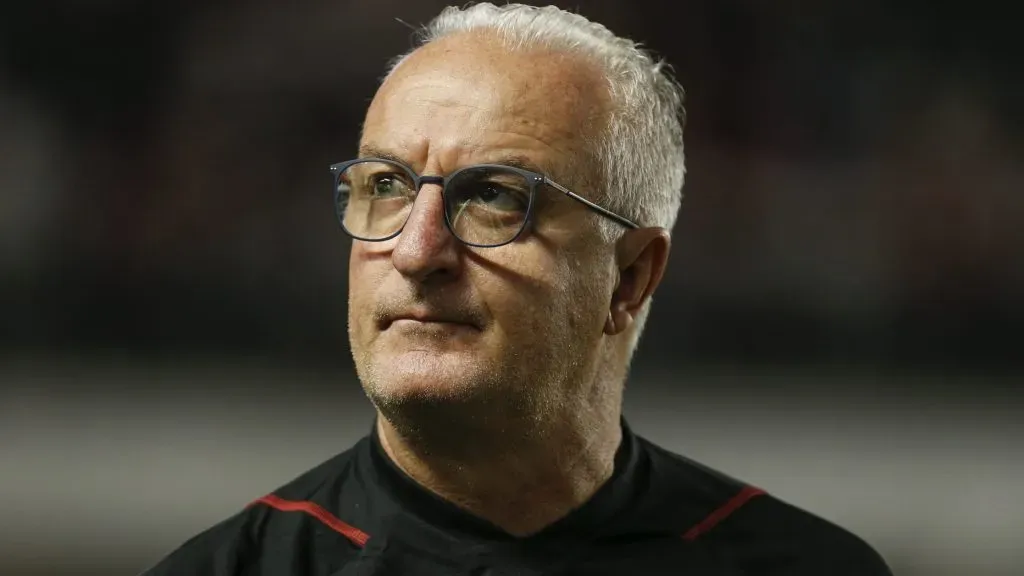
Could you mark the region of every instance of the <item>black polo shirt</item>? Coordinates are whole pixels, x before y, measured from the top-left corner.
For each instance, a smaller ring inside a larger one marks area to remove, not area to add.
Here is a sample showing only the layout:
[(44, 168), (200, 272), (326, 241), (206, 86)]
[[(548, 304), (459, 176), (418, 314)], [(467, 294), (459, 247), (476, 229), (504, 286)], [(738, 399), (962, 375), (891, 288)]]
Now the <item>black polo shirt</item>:
[(863, 541), (839, 527), (707, 467), (667, 451), (635, 435), (623, 419), (623, 440), (616, 455), (614, 475), (585, 505), (535, 535), (519, 539), (432, 494), (403, 473), (384, 452), (375, 430), (351, 449), (331, 459), (191, 539), (144, 574), (151, 576), (556, 576), (691, 575), (744, 576), (892, 576), (882, 558)]

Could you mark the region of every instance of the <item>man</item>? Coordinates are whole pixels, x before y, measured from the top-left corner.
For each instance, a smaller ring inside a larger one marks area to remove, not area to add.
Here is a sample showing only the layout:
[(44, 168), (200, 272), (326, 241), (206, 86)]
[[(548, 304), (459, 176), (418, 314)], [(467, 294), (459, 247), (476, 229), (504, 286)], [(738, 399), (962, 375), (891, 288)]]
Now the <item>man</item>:
[(856, 536), (746, 485), (634, 436), (620, 414), (626, 373), (654, 293), (664, 273), (684, 176), (682, 91), (664, 68), (630, 42), (581, 17), (552, 8), (479, 4), (462, 10), (449, 8), (427, 27), (423, 44), (394, 65), (368, 109), (357, 159), (332, 166), (339, 219), (353, 241), (350, 264), (349, 330), (358, 375), (378, 414), (374, 430), (358, 444), (192, 539), (148, 572), (152, 575), (622, 575), (888, 575), (884, 561)]

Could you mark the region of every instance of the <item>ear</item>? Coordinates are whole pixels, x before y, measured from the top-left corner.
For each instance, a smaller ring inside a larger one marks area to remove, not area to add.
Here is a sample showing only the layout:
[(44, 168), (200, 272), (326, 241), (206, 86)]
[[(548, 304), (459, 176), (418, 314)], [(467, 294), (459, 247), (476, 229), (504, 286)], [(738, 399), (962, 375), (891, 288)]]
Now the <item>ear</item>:
[(616, 247), (616, 253), (619, 271), (619, 282), (613, 293), (604, 332), (609, 335), (622, 333), (631, 326), (662, 280), (667, 264), (671, 244), (669, 232), (663, 228), (642, 228), (627, 232), (619, 241)]

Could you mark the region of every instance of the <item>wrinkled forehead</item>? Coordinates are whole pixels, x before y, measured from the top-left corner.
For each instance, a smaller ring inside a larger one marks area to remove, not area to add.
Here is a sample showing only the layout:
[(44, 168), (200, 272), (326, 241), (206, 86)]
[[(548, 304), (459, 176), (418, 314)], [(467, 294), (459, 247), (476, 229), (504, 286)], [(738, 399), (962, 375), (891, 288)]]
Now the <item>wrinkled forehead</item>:
[(509, 50), (494, 34), (474, 32), (446, 37), (419, 48), (404, 60), (384, 82), (368, 109), (364, 134), (376, 143), (405, 139), (428, 140), (430, 145), (458, 145), (464, 148), (483, 147), (546, 147), (573, 157), (585, 152), (602, 126), (606, 108), (607, 90), (599, 70), (581, 57), (549, 49)]
[(511, 89), (519, 96), (528, 98), (532, 95), (558, 93), (580, 103), (584, 102), (582, 94), (592, 96), (586, 100), (592, 101), (601, 94), (601, 85), (604, 81), (597, 66), (581, 55), (558, 49), (541, 46), (513, 48), (492, 31), (470, 31), (447, 36), (420, 47), (410, 54), (396, 70), (394, 75), (422, 69), (448, 69), (461, 71), (469, 75), (479, 75), (493, 82), (505, 81), (505, 87)]

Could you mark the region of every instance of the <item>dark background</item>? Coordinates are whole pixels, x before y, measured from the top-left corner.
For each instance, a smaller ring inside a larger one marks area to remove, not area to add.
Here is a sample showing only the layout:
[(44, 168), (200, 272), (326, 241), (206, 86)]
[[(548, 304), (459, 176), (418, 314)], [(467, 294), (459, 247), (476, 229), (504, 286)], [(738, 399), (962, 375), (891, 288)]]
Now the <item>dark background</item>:
[[(0, 303), (0, 574), (134, 573), (198, 530), (346, 446), (369, 428), (370, 411), (352, 374), (345, 327), (347, 242), (333, 217), (327, 165), (353, 156), (362, 116), (388, 60), (410, 46), (411, 25), (427, 21), (445, 2), (413, 1), (92, 1), (20, 2), (0, 8)], [(1019, 18), (983, 3), (752, 1), (639, 2), (583, 1), (562, 4), (641, 42), (669, 60), (688, 93), (688, 178), (671, 261), (636, 362), (626, 410), (643, 433), (855, 529), (883, 552), (900, 574), (1016, 574), (1024, 567), (1024, 507), (1020, 500), (1024, 365), (1024, 149)]]

